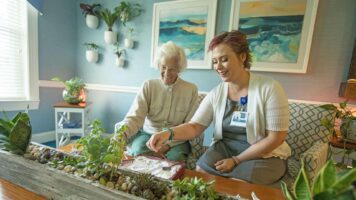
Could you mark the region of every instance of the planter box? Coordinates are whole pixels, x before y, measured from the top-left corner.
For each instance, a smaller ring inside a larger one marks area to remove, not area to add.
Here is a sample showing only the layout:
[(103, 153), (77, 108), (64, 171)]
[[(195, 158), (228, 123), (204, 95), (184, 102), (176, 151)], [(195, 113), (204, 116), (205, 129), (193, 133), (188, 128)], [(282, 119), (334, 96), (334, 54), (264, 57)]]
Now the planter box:
[(36, 161), (29, 160), (21, 156), (15, 155), (0, 149), (0, 158), (1, 162), (0, 167), (0, 177), (20, 186), (51, 199), (71, 199), (75, 200), (94, 199), (127, 199), (138, 200), (143, 198), (141, 198), (118, 190), (110, 189), (92, 181), (66, 173), (60, 170), (54, 169), (45, 164), (41, 164)]

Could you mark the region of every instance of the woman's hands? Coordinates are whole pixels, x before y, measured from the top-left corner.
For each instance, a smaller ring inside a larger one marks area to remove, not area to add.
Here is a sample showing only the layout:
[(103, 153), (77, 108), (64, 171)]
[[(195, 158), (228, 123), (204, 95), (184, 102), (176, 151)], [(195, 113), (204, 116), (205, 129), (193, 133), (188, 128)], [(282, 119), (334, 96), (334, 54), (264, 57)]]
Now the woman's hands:
[(150, 139), (146, 142), (146, 146), (151, 150), (155, 152), (159, 152), (162, 147), (163, 144), (167, 141), (169, 137), (169, 133), (168, 131), (164, 131), (164, 132), (157, 133), (152, 135)]
[(240, 163), (236, 163), (236, 161), (232, 158), (226, 158), (228, 159), (224, 159), (219, 161), (215, 163), (215, 166), (216, 170), (221, 171), (219, 172), (224, 173), (232, 171), (234, 167), (238, 165)]

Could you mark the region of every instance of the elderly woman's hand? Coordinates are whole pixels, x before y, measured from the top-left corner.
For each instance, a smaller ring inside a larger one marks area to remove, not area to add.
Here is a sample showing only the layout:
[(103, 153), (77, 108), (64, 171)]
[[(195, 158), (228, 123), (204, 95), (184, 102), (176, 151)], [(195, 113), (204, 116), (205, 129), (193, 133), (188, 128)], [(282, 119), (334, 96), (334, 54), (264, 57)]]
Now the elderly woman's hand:
[(215, 163), (216, 170), (221, 171), (219, 172), (224, 173), (232, 171), (235, 166), (236, 165), (234, 160), (232, 159), (234, 158), (226, 158), (228, 159), (224, 159), (219, 161)]
[(151, 150), (155, 152), (159, 152), (160, 148), (161, 149), (163, 144), (168, 140), (169, 136), (169, 132), (165, 131), (163, 132), (157, 133), (152, 135), (150, 139), (146, 142), (146, 146)]

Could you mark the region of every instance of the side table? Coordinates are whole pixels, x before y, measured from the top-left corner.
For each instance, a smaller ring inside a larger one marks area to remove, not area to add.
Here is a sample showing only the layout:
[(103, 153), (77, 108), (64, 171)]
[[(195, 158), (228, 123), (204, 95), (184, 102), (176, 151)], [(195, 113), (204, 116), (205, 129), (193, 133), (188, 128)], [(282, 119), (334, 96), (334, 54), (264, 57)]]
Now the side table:
[(56, 144), (57, 148), (64, 145), (68, 144), (70, 141), (72, 136), (77, 136), (84, 137), (86, 132), (89, 124), (88, 115), (89, 111), (90, 103), (71, 104), (64, 102), (59, 102), (53, 105), (55, 109), (55, 122)]
[[(344, 154), (342, 157), (343, 157), (342, 162), (342, 164), (346, 165), (351, 166), (356, 162), (356, 153), (355, 155), (356, 149), (356, 144), (354, 143), (345, 142), (341, 140), (341, 141), (336, 137), (330, 137), (329, 139), (329, 143), (333, 153), (336, 155), (340, 154)], [(349, 152), (347, 158), (345, 159), (345, 151), (347, 151)]]

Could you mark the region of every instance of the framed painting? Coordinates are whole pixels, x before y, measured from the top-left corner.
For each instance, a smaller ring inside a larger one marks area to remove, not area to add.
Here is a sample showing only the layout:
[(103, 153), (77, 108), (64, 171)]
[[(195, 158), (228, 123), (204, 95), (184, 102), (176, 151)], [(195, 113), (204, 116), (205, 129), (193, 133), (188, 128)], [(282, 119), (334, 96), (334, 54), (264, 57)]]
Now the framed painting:
[(154, 3), (153, 14), (152, 41), (151, 63), (152, 67), (154, 65), (155, 55), (160, 45), (166, 42), (171, 41), (184, 49), (188, 62), (187, 69), (212, 69), (211, 60), (211, 54), (207, 52), (209, 42), (214, 37), (217, 0), (181, 0), (179, 1), (173, 1), (158, 3)]
[(239, 30), (246, 34), (252, 55), (252, 65), (251, 70), (256, 71), (285, 72), (292, 73), (306, 73), (311, 45), (314, 26), (317, 10), (318, 0), (263, 0), (232, 0), (231, 14), (230, 19), (230, 30)]

